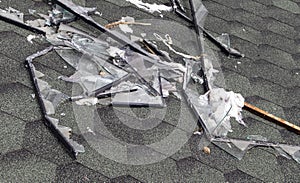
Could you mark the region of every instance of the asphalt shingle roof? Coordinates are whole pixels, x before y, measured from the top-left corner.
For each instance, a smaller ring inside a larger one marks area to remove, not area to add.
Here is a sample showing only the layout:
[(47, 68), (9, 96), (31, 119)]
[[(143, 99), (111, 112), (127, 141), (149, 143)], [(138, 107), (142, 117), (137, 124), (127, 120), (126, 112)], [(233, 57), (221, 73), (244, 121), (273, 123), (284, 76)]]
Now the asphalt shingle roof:
[[(57, 114), (64, 112), (67, 115), (62, 118), (61, 123), (72, 128), (74, 133), (74, 138), (85, 146), (86, 152), (79, 155), (77, 160), (72, 159), (58, 140), (44, 124), (37, 101), (31, 97), (34, 92), (28, 72), (23, 63), (26, 57), (44, 48), (50, 44), (38, 40), (33, 45), (25, 39), (31, 32), (19, 28), (0, 20), (0, 64), (1, 72), (0, 91), (1, 95), (0, 100), (0, 182), (144, 182), (299, 182), (300, 166), (296, 162), (276, 155), (274, 151), (266, 148), (255, 148), (248, 151), (243, 159), (239, 161), (214, 145), (210, 145), (211, 151), (209, 156), (198, 149), (199, 136), (192, 136), (186, 144), (175, 154), (157, 163), (146, 165), (127, 165), (115, 162), (101, 155), (86, 142), (76, 124), (71, 105), (65, 104), (59, 108)], [(206, 41), (209, 46), (216, 51), (225, 79), (226, 89), (241, 93), (245, 97), (246, 101), (275, 115), (299, 125), (300, 109), (300, 34), (300, 0), (250, 0), (246, 1), (226, 0), (203, 0), (204, 5), (210, 11), (204, 27), (215, 36), (227, 31), (230, 35), (232, 46), (237, 48), (247, 56), (241, 59), (229, 58), (210, 42)], [(174, 130), (178, 120), (178, 111), (185, 110), (183, 121), (194, 121), (191, 113), (187, 110), (188, 106), (182, 105), (174, 97), (167, 100), (169, 106), (164, 121), (149, 131), (143, 132), (129, 128), (119, 120), (120, 116), (128, 120), (134, 120), (133, 114), (145, 119), (151, 114), (145, 109), (132, 109), (132, 115), (122, 107), (114, 111), (109, 107), (102, 107), (97, 110), (103, 122), (115, 137), (129, 143), (144, 144), (158, 141)], [(234, 135), (245, 137), (253, 133), (267, 136), (270, 140), (300, 145), (300, 137), (284, 128), (245, 111), (244, 116), (249, 128), (241, 129), (233, 124)], [(131, 16), (137, 19), (158, 18), (125, 1), (113, 0), (86, 0), (86, 6), (92, 7), (96, 6), (103, 15), (94, 18), (102, 24), (115, 21), (125, 16)], [(74, 71), (70, 67), (64, 68), (65, 63), (57, 54), (51, 53), (36, 60), (36, 68), (47, 75), (46, 80), (50, 82), (53, 87), (61, 89), (66, 93), (72, 91), (72, 86), (56, 79), (59, 75), (69, 75)], [(24, 12), (27, 19), (35, 18), (28, 13), (28, 9), (35, 9), (39, 12), (45, 12), (52, 8), (44, 0), (1, 0), (0, 8), (12, 7)], [(97, 36), (98, 31), (88, 26), (80, 20), (70, 25), (91, 32)], [(166, 13), (164, 19), (178, 22), (184, 25), (188, 24), (171, 13)], [(170, 3), (166, 0), (145, 1), (149, 2)], [(187, 0), (182, 3), (187, 7)]]

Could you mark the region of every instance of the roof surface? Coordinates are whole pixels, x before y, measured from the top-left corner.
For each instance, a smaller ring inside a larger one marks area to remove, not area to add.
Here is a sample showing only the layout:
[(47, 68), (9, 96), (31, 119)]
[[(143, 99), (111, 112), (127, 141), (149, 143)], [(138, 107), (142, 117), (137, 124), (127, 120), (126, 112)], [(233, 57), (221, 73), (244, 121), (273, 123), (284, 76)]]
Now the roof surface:
[[(72, 115), (72, 106), (65, 105), (60, 108), (58, 114), (65, 112), (62, 123), (73, 128), (74, 137), (85, 146), (86, 152), (79, 155), (77, 160), (72, 159), (58, 140), (48, 129), (44, 124), (37, 101), (31, 97), (34, 92), (29, 76), (28, 70), (24, 67), (24, 61), (26, 57), (49, 45), (42, 41), (36, 41), (33, 45), (25, 39), (31, 32), (19, 28), (0, 20), (0, 65), (1, 69), (0, 104), (0, 178), (1, 182), (151, 182), (299, 182), (300, 166), (295, 161), (286, 159), (275, 154), (272, 149), (264, 148), (254, 148), (247, 152), (244, 158), (240, 161), (213, 145), (210, 145), (211, 151), (210, 155), (205, 154), (197, 148), (199, 143), (199, 136), (192, 136), (186, 144), (175, 154), (155, 164), (137, 166), (120, 164), (101, 155), (91, 147), (82, 137)], [(250, 0), (246, 1), (226, 0), (206, 0), (202, 1), (210, 13), (204, 27), (210, 32), (216, 35), (226, 32), (230, 34), (231, 44), (245, 54), (245, 58), (239, 59), (229, 58), (211, 43), (206, 41), (218, 54), (225, 79), (226, 89), (241, 93), (248, 102), (290, 122), (300, 125), (300, 34), (300, 0)], [(165, 121), (148, 132), (144, 133), (133, 130), (121, 123), (116, 114), (122, 115), (130, 121), (131, 117), (121, 111), (117, 112), (108, 107), (101, 107), (98, 111), (106, 126), (117, 137), (127, 142), (142, 144), (159, 140), (174, 129), (174, 120), (181, 106), (178, 100), (171, 98), (167, 101), (170, 107)], [(250, 134), (258, 134), (266, 136), (273, 141), (300, 145), (300, 137), (284, 128), (245, 111), (244, 118), (249, 127), (241, 130), (233, 125), (234, 133), (244, 137)], [(97, 6), (99, 11), (104, 14), (96, 19), (102, 24), (115, 21), (125, 16), (131, 16), (137, 19), (154, 18), (152, 14), (148, 13), (125, 1), (113, 0), (86, 0), (86, 6), (90, 7)], [(61, 75), (69, 75), (74, 71), (70, 68), (64, 68), (65, 63), (58, 55), (52, 53), (39, 59), (36, 68), (46, 74), (49, 80), (56, 78)], [(26, 20), (35, 18), (28, 13), (28, 9), (34, 9), (44, 13), (52, 8), (41, 0), (1, 0), (0, 5), (2, 9), (10, 6), (24, 12)], [(67, 93), (73, 86), (59, 81), (51, 83), (54, 87), (63, 88)], [(134, 113), (142, 118), (149, 115), (146, 109), (133, 109)], [(167, 13), (164, 18), (184, 24), (179, 18)], [(80, 21), (72, 25), (85, 29), (89, 29)], [(153, 1), (148, 2), (170, 3), (168, 0)], [(95, 29), (90, 29), (96, 35)]]

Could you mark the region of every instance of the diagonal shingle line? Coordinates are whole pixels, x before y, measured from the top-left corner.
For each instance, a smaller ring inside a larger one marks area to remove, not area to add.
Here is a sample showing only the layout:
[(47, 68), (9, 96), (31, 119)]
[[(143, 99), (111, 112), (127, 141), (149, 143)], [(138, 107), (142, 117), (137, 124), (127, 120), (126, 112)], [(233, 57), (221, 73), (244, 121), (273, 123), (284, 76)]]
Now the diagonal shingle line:
[[(260, 44), (258, 45), (253, 43), (240, 37), (234, 35), (230, 35), (230, 37), (235, 37), (235, 38), (243, 40), (243, 41), (247, 42), (248, 45), (249, 43), (253, 45), (252, 47), (258, 47), (264, 45), (266, 45), (272, 48), (279, 50), (283, 52), (285, 52), (291, 55), (291, 56), (296, 54), (290, 53), (280, 48), (273, 46), (269, 44), (263, 43), (264, 44)], [(254, 60), (254, 61), (256, 60), (252, 58), (254, 57), (250, 57), (247, 55), (245, 55), (245, 58), (249, 58), (247, 59)], [(288, 69), (285, 68), (275, 64), (277, 66), (286, 70)], [(214, 32), (210, 30), (211, 33), (217, 34), (219, 33)], [(264, 61), (268, 61), (267, 62), (274, 65), (274, 63), (270, 62), (267, 60)], [(234, 42), (231, 42), (232, 45), (234, 45)], [(260, 60), (264, 60), (265, 59), (262, 59)]]
[[(177, 160), (180, 161), (181, 160), (190, 158), (194, 160), (207, 166), (212, 169), (217, 171), (223, 174), (224, 174), (223, 170), (221, 168), (217, 167), (214, 167), (210, 164), (212, 163), (206, 163), (197, 158), (198, 154), (197, 156), (197, 153), (195, 157), (191, 156)], [(177, 162), (176, 159), (175, 161)], [(199, 140), (200, 142), (200, 139)]]
[[(266, 29), (267, 30), (260, 30), (257, 28), (253, 27), (249, 25), (247, 25), (242, 22), (238, 20), (230, 20), (230, 21), (216, 15), (210, 14), (208, 15), (210, 16), (221, 19), (222, 20), (229, 23), (232, 22), (232, 23), (236, 22), (239, 23), (245, 27), (249, 27), (261, 33), (264, 32), (271, 32), (276, 35), (280, 36), (292, 41), (295, 41), (295, 39), (292, 39), (282, 34), (277, 33)], [(294, 53), (292, 53), (288, 51), (284, 50), (281, 49), (276, 47), (276, 48), (288, 53), (292, 54), (296, 54)], [(244, 40), (253, 43), (250, 41), (246, 40), (242, 38), (240, 38)], [(256, 45), (258, 44), (252, 43)], [(261, 45), (260, 43), (259, 45)]]
[[(275, 6), (272, 4), (273, 5), (268, 5), (260, 3), (258, 0), (252, 0), (254, 1), (265, 6), (269, 6), (268, 7), (272, 6), (284, 11), (291, 13), (293, 13), (294, 15), (294, 13), (285, 9)], [(291, 0), (293, 2), (297, 4), (298, 4), (298, 3)]]
[(25, 151), (31, 154), (37, 156), (35, 154), (31, 152), (27, 149), (22, 147), (21, 149), (17, 149), (15, 150), (9, 151), (3, 154), (0, 154), (0, 159), (4, 156), (8, 155), (9, 154), (16, 153), (20, 151)]
[[(0, 113), (3, 113), (10, 116), (20, 120), (23, 122), (28, 123), (32, 121), (28, 121), (23, 119), (19, 117), (14, 115), (14, 114), (9, 113), (0, 109)], [(1, 85), (0, 84), (0, 86), (1, 86)]]
[[(296, 40), (289, 37), (284, 34), (280, 34), (276, 32), (266, 29), (264, 29), (260, 30), (259, 28), (251, 26), (251, 25), (244, 24), (242, 21), (236, 20), (227, 20), (217, 15), (211, 14), (207, 15), (210, 16), (226, 21), (224, 22), (234, 23), (238, 23), (244, 26), (245, 27), (249, 27), (256, 31), (260, 32), (261, 33), (263, 31), (268, 31), (280, 36), (281, 36), (290, 40)], [(266, 17), (269, 19), (276, 21), (280, 23), (288, 26), (293, 28), (295, 31), (296, 33), (295, 26), (290, 25), (285, 23), (283, 23), (272, 17)], [(264, 19), (265, 19), (265, 17), (261, 17)]]
[[(231, 71), (239, 75), (240, 75), (249, 79), (255, 79), (260, 78), (270, 83), (281, 87), (287, 90), (295, 88), (295, 87), (299, 87), (298, 85), (290, 86), (292, 87), (285, 86), (279, 83), (275, 83), (275, 82), (269, 79), (261, 77), (262, 76), (257, 77), (253, 76), (248, 76), (235, 70), (230, 68), (231, 67), (228, 67), (220, 66)], [(262, 58), (261, 60), (263, 60)]]
[[(265, 182), (263, 180), (257, 177), (255, 177), (251, 175), (250, 175), (246, 172), (237, 168), (238, 167), (235, 167), (236, 169), (237, 170), (253, 178), (261, 181), (261, 182)], [(233, 171), (230, 171), (225, 174), (232, 172)]]
[[(58, 165), (57, 169), (60, 168), (64, 169), (64, 168), (74, 164), (74, 165), (79, 164), (83, 167), (91, 171), (96, 172), (104, 177), (108, 179), (110, 179), (109, 177), (96, 170), (92, 169), (81, 163), (75, 160), (76, 161), (70, 162), (62, 165), (52, 162), (57, 165)], [(40, 158), (40, 155), (36, 155), (39, 156)], [(45, 159), (44, 157), (43, 159)]]
[[(252, 117), (246, 117), (242, 119), (246, 121), (248, 120), (246, 119), (251, 119), (252, 120), (261, 122), (262, 124), (268, 126), (270, 128), (272, 128), (276, 130), (280, 130), (277, 128), (273, 126), (275, 125), (270, 125), (273, 123), (271, 122), (270, 122), (267, 120), (265, 120), (269, 122), (267, 122), (266, 123), (261, 120), (256, 119)], [(268, 101), (264, 99), (260, 97), (261, 99), (266, 101)], [(255, 95), (251, 97), (256, 97), (256, 95)], [(263, 119), (262, 117), (261, 119)]]
[[(222, 4), (217, 1), (213, 0), (211, 0), (215, 3), (226, 7), (231, 9), (238, 10), (242, 10), (250, 14), (261, 17), (262, 18), (266, 18), (264, 17), (263, 17), (248, 10), (241, 8), (233, 8), (230, 6), (226, 4)], [(300, 14), (295, 14), (291, 12), (280, 8), (272, 5), (267, 5), (263, 4), (256, 0), (252, 0), (258, 3), (263, 5), (264, 6), (268, 7), (272, 6), (283, 11), (285, 11), (292, 14), (300, 16), (298, 15)], [(283, 22), (279, 20), (269, 16), (266, 17), (274, 19), (277, 21), (281, 23), (286, 24), (293, 27), (295, 26), (292, 24), (288, 24), (290, 23)]]
[[(265, 59), (261, 58), (257, 58), (257, 59), (250, 57), (244, 57), (247, 58), (252, 61), (256, 61), (260, 60), (264, 61), (273, 66), (275, 66), (281, 69), (286, 70), (290, 72), (294, 70), (298, 70), (297, 68), (295, 69), (289, 69), (282, 66), (276, 64)], [(231, 67), (226, 67), (222, 65), (222, 67), (224, 67), (226, 69), (230, 69), (231, 71), (235, 71), (237, 74), (238, 72), (233, 69), (229, 68)], [(234, 61), (236, 60), (231, 60)]]

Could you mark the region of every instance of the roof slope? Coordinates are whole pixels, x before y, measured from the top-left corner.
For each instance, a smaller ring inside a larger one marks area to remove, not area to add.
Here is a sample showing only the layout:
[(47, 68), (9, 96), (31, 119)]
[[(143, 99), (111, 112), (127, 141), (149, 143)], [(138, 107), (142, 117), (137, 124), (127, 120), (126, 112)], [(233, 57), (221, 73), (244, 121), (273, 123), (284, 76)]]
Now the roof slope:
[[(215, 146), (211, 146), (211, 155), (207, 155), (197, 149), (199, 141), (198, 136), (193, 136), (189, 139), (188, 143), (172, 156), (160, 162), (154, 164), (137, 166), (120, 164), (104, 157), (91, 148), (81, 137), (73, 116), (68, 114), (72, 112), (71, 106), (63, 106), (61, 111), (69, 111), (64, 118), (64, 124), (73, 128), (76, 138), (86, 146), (86, 153), (80, 155), (78, 160), (73, 160), (54, 136), (43, 124), (37, 101), (30, 96), (34, 92), (27, 69), (23, 66), (23, 62), (27, 56), (47, 46), (49, 44), (38, 40), (35, 44), (31, 44), (25, 39), (31, 33), (4, 22), (0, 20), (0, 65), (1, 69), (0, 94), (0, 114), (0, 178), (1, 182), (49, 182), (54, 180), (60, 182), (189, 182), (294, 182), (299, 180), (300, 166), (295, 162), (275, 155), (274, 151), (264, 148), (255, 148), (249, 151), (241, 162)], [(253, 104), (271, 113), (294, 123), (300, 126), (300, 34), (300, 0), (253, 0), (243, 1), (229, 0), (206, 0), (202, 1), (210, 12), (205, 25), (206, 29), (216, 35), (226, 32), (230, 34), (232, 46), (237, 48), (247, 56), (242, 59), (229, 58), (219, 51), (218, 54), (226, 83), (226, 89), (241, 93), (249, 103)], [(147, 133), (138, 133), (122, 124), (115, 113), (131, 118), (121, 111), (113, 111), (108, 107), (104, 107), (99, 110), (101, 118), (109, 120), (107, 127), (123, 141), (140, 144), (156, 141), (174, 129), (174, 119), (181, 106), (179, 101), (171, 98), (168, 102), (172, 106), (168, 111), (168, 116), (163, 123)], [(126, 1), (112, 0), (86, 0), (86, 6), (96, 6), (103, 15), (96, 20), (103, 24), (118, 20), (124, 16), (131, 16), (137, 19), (154, 18), (152, 14), (139, 9)], [(246, 136), (254, 133), (268, 136), (270, 140), (300, 145), (300, 138), (284, 128), (262, 119), (245, 111), (245, 121), (250, 127), (234, 133)], [(62, 74), (67, 75), (72, 74), (72, 68), (63, 68), (64, 62), (54, 53), (38, 60), (37, 69), (47, 74), (48, 79), (55, 78)], [(24, 12), (34, 8), (42, 13), (51, 8), (42, 0), (1, 0), (0, 7), (4, 8), (10, 6)], [(134, 113), (142, 118), (150, 115), (144, 110), (134, 109)], [(71, 90), (72, 85), (56, 82), (54, 86)], [(177, 17), (173, 15), (165, 15), (165, 19), (173, 20), (185, 24)], [(87, 29), (81, 21), (73, 25)], [(25, 19), (35, 18), (26, 12)], [(159, 3), (168, 3), (168, 0), (160, 0)], [(218, 50), (214, 45), (208, 42), (213, 49)], [(95, 35), (97, 31), (91, 29)]]

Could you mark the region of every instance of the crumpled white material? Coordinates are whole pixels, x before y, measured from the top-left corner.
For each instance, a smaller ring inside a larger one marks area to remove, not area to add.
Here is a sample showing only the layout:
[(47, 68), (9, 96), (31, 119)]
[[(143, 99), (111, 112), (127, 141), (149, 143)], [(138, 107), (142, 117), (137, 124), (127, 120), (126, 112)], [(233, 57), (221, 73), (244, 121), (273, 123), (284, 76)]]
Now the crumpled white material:
[(200, 96), (198, 101), (200, 106), (199, 107), (203, 108), (203, 115), (201, 116), (206, 124), (208, 130), (212, 135), (221, 136), (226, 136), (228, 132), (232, 132), (231, 128), (230, 119), (232, 117), (236, 119), (236, 121), (243, 125), (247, 126), (242, 119), (242, 115), (241, 112), (244, 105), (244, 99), (241, 94), (237, 94), (231, 91), (227, 92), (222, 88), (214, 88), (205, 94)]

